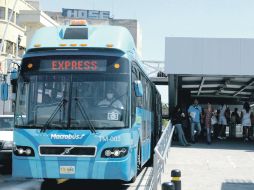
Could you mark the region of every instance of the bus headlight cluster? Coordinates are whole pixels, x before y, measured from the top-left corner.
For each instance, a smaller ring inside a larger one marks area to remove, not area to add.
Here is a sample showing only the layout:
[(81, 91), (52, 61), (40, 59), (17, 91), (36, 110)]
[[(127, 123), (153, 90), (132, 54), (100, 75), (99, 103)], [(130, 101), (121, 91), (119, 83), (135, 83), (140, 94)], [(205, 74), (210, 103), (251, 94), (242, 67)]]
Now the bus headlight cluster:
[(103, 150), (102, 153), (101, 157), (106, 158), (120, 158), (126, 156), (128, 153), (128, 147), (122, 147), (116, 148), (117, 147), (113, 148), (108, 148)]
[(34, 151), (31, 147), (25, 146), (15, 146), (13, 149), (14, 154), (17, 156), (34, 156), (35, 154), (34, 155)]

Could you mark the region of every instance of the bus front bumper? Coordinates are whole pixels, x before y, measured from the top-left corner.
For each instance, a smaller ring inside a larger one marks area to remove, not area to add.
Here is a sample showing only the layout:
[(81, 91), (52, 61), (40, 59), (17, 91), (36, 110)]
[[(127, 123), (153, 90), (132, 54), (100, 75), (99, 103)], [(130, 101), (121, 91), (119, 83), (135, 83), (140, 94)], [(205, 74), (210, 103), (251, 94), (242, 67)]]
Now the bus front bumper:
[(101, 160), (95, 160), (95, 158), (90, 158), (82, 159), (78, 158), (75, 160), (61, 159), (55, 158), (55, 160), (51, 158), (33, 159), (24, 159), (14, 156), (13, 163), (13, 176), (17, 177), (36, 178), (42, 178), (65, 179), (84, 179), (113, 180), (117, 180), (130, 181), (136, 172), (136, 165), (135, 158), (133, 158), (132, 154), (128, 154), (126, 157), (122, 158), (113, 159), (113, 158)]

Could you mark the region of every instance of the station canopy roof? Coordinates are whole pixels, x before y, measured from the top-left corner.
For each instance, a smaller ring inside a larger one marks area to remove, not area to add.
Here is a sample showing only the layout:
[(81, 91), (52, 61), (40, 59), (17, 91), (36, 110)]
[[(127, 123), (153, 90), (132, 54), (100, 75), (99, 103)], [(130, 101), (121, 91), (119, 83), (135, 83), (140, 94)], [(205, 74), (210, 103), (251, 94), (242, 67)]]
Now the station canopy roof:
[(202, 97), (207, 97), (230, 98), (234, 98), (238, 99), (242, 101), (244, 100), (248, 101), (254, 99), (254, 93), (253, 95), (254, 89), (254, 78), (248, 77), (244, 77), (214, 76), (179, 76), (180, 78), (179, 82), (180, 88), (187, 90), (189, 90), (191, 94), (191, 96)]
[[(190, 92), (192, 97), (212, 97), (237, 99), (241, 101), (247, 101), (254, 100), (254, 53), (254, 38), (218, 38), (182, 37), (166, 37), (165, 58), (165, 73), (168, 75), (173, 75), (178, 76), (178, 88), (184, 89)], [(166, 82), (167, 79), (163, 79), (162, 81)]]

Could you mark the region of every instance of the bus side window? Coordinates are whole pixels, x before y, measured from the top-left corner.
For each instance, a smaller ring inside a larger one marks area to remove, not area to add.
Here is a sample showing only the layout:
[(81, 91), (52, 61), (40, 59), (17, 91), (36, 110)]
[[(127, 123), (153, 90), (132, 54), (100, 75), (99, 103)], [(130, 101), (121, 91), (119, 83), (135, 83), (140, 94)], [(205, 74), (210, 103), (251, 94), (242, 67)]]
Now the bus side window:
[[(140, 97), (136, 97), (134, 87), (134, 81), (139, 80), (138, 77), (138, 72), (137, 70), (133, 65), (132, 70), (132, 85), (131, 89), (132, 97), (131, 108), (132, 124), (135, 122), (136, 118), (136, 107), (140, 107), (140, 104), (139, 103), (141, 98)], [(135, 65), (135, 63), (132, 64)]]
[(145, 109), (147, 109), (147, 82), (145, 77), (143, 76), (141, 76), (141, 80), (143, 88), (142, 104), (142, 107)]

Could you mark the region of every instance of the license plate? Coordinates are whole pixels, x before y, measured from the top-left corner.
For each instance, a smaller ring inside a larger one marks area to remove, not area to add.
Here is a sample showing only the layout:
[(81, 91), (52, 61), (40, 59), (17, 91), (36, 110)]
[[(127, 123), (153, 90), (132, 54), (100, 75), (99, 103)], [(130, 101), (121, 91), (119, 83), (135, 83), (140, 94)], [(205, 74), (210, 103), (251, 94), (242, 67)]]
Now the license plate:
[(75, 174), (75, 166), (60, 166), (60, 174)]

